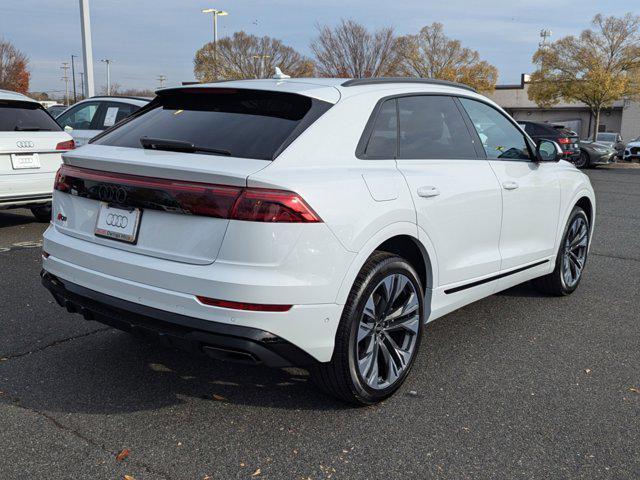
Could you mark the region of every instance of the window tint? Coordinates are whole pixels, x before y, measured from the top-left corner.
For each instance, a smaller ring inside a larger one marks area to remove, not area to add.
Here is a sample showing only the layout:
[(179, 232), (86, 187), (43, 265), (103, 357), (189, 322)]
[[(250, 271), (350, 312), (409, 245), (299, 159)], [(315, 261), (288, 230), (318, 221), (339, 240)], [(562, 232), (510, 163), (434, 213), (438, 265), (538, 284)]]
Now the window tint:
[(63, 127), (69, 127), (80, 130), (87, 130), (91, 129), (91, 124), (99, 106), (99, 102), (88, 102), (90, 103), (85, 103), (72, 108), (58, 117), (57, 122)]
[(530, 160), (529, 150), (524, 137), (518, 129), (503, 115), (497, 110), (483, 103), (465, 98), (460, 98), (461, 102), (469, 115), (485, 150), (488, 159), (523, 159)]
[(415, 96), (398, 98), (400, 136), (399, 149), (399, 159), (455, 159), (476, 158), (476, 153), (468, 130), (453, 98), (445, 96)]
[(142, 148), (140, 141), (141, 137), (186, 142), (200, 148), (230, 151), (231, 156), (238, 157), (271, 160), (278, 151), (289, 143), (332, 105), (326, 102), (295, 94), (267, 91), (236, 89), (197, 89), (171, 91), (156, 98), (155, 107), (113, 129), (92, 143), (135, 148)]
[(60, 127), (56, 123), (40, 104), (34, 102), (6, 101), (0, 101), (0, 131), (59, 131)]
[(556, 131), (552, 128), (547, 127), (540, 125), (534, 125), (534, 135), (551, 135), (555, 136), (556, 135)]
[(392, 99), (384, 102), (378, 113), (370, 138), (364, 153), (368, 158), (395, 158), (397, 147), (397, 117), (396, 100)]

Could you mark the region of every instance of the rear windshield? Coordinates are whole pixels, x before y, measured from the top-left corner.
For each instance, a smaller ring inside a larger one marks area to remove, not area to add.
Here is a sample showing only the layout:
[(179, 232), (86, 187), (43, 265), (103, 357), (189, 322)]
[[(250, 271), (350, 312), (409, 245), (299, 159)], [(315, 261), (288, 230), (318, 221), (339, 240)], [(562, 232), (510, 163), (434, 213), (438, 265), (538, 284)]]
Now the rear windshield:
[(615, 142), (616, 140), (616, 134), (612, 133), (598, 133), (597, 136), (597, 140), (604, 141)]
[(6, 101), (0, 100), (0, 131), (59, 131), (62, 129), (49, 114), (44, 109), (40, 104), (34, 102)]
[(143, 112), (95, 139), (92, 143), (142, 149), (141, 138), (186, 142), (204, 150), (225, 151), (232, 157), (272, 160), (303, 131), (330, 107), (330, 103), (295, 94), (267, 91), (235, 89), (202, 89), (177, 90), (162, 94)]

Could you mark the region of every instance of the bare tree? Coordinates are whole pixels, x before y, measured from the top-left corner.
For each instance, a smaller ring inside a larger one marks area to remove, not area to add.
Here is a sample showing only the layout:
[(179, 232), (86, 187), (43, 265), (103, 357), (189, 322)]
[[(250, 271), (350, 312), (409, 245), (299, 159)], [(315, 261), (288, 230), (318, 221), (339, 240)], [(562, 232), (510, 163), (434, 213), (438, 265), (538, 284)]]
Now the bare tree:
[(396, 47), (402, 57), (400, 72), (403, 75), (454, 81), (466, 84), (482, 91), (488, 91), (493, 89), (497, 81), (498, 73), (496, 67), (481, 59), (478, 52), (462, 46), (460, 41), (451, 39), (444, 34), (444, 26), (438, 22), (431, 25), (423, 27), (418, 34), (404, 36), (399, 39)]
[(314, 71), (313, 62), (279, 40), (271, 38), (267, 36), (259, 37), (241, 31), (233, 33), (233, 36), (220, 39), (217, 44), (217, 55), (218, 65), (216, 69), (213, 43), (207, 43), (201, 49), (197, 51), (194, 60), (194, 75), (200, 82), (208, 82), (216, 80), (216, 70), (220, 79), (228, 79), (262, 78), (271, 76), (277, 66), (285, 73), (293, 77), (312, 76)]
[(533, 63), (539, 67), (532, 75), (528, 93), (529, 98), (541, 106), (547, 107), (555, 104), (562, 100), (582, 102), (588, 106), (595, 118), (593, 137), (597, 135), (601, 109), (611, 105), (617, 100), (624, 98), (640, 98), (640, 16), (629, 14), (621, 18), (596, 15), (592, 21), (593, 29), (584, 30), (579, 37), (568, 36), (539, 49), (533, 56)]
[(22, 93), (27, 93), (29, 86), (30, 74), (27, 69), (28, 59), (24, 54), (15, 48), (13, 44), (0, 38), (0, 89), (5, 89), (15, 91)]
[(311, 44), (311, 49), (315, 56), (319, 75), (327, 77), (350, 77), (354, 78), (388, 76), (396, 75), (399, 62), (399, 57), (395, 45), (396, 41), (393, 28), (389, 27), (382, 28), (372, 33), (367, 30), (364, 26), (351, 20), (342, 20), (338, 27), (318, 26), (319, 35)]

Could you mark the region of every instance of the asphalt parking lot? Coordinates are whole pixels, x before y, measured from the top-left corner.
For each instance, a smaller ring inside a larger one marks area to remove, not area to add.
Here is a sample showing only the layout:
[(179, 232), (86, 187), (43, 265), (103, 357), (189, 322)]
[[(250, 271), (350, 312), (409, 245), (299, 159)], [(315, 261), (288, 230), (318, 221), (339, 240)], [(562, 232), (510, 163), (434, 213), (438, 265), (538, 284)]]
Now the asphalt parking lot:
[(525, 284), (471, 305), (428, 325), (419, 358), (409, 380), (395, 397), (375, 407), (353, 409), (316, 391), (303, 370), (279, 370), (227, 364), (164, 348), (62, 311), (40, 285), (40, 236), (45, 226), (34, 222), (28, 211), (0, 212), (0, 479), (65, 478), (86, 479), (206, 479), (263, 478), (267, 479), (528, 478), (640, 479), (640, 168), (590, 170), (598, 201), (596, 232), (585, 276), (576, 294), (566, 298), (544, 298)]

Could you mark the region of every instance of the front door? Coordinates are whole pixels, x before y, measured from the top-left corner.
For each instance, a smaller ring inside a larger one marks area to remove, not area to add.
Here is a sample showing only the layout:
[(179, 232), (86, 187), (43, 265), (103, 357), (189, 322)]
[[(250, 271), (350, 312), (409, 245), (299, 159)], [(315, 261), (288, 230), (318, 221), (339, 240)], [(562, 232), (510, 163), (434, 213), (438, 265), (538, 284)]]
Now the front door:
[(560, 203), (560, 186), (554, 163), (535, 162), (534, 153), (520, 130), (500, 111), (485, 103), (461, 97), (460, 101), (470, 118), (486, 153), (487, 158), (502, 188), (502, 227), (500, 239), (500, 251), (502, 259), (502, 270), (509, 270), (539, 261), (554, 255), (556, 248), (555, 243), (558, 226)]

